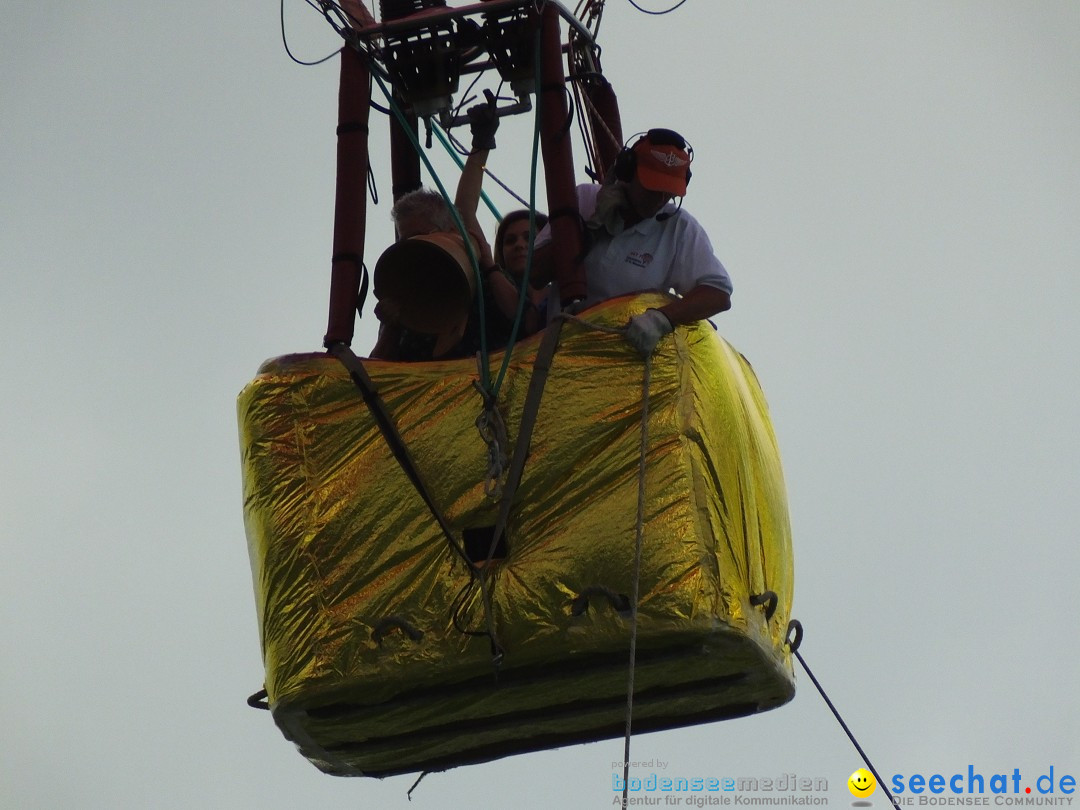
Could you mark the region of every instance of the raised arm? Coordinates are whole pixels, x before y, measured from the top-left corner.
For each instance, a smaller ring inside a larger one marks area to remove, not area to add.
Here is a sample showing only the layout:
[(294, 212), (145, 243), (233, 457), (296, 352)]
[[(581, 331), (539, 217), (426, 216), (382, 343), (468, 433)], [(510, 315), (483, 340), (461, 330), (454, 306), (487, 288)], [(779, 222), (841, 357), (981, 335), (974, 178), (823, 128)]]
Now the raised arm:
[(455, 196), (455, 203), (466, 229), (479, 243), (482, 256), (478, 257), (482, 269), (493, 264), (490, 247), (484, 235), (477, 216), (486, 163), (491, 149), (495, 148), (495, 136), (499, 123), (496, 107), (496, 99), (490, 90), (485, 90), (486, 102), (470, 108), (468, 114), (472, 136), (472, 147), (461, 174)]
[(491, 251), (477, 217), (477, 213), (485, 166), (489, 153), (489, 149), (474, 149), (467, 158), (459, 180), (454, 202), (467, 232), (471, 234), (481, 246), (481, 252), (487, 255), (487, 264), (492, 264)]

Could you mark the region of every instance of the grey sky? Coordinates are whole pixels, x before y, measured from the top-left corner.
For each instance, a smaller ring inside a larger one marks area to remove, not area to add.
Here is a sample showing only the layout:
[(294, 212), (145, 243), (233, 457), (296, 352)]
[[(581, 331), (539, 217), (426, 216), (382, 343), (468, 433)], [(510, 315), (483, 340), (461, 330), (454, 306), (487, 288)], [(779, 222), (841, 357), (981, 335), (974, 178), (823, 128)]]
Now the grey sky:
[[(735, 3), (692, 0), (668, 17), (646, 17), (624, 2), (609, 2), (602, 29), (603, 63), (619, 94), (626, 133), (664, 125), (681, 130), (697, 150), (687, 207), (705, 224), (736, 285), (732, 311), (720, 317), (721, 332), (753, 362), (769, 400), (786, 468), (796, 555), (795, 615), (807, 628), (802, 651), (883, 774), (940, 773), (1080, 773), (1080, 657), (1075, 646), (1080, 480), (1076, 362), (1080, 292), (1080, 6), (1074, 2)], [(325, 324), (333, 203), (337, 63), (302, 69), (282, 52), (276, 4), (64, 4), (62, 12), (16, 0), (0, 33), (0, 334), (6, 350), (0, 505), (0, 806), (13, 808), (608, 807), (619, 739), (428, 776), (408, 802), (409, 777), (347, 781), (318, 774), (244, 698), (261, 685), (262, 673), (241, 508), (235, 396), (267, 356), (319, 349)], [(663, 758), (672, 776), (826, 776), (832, 806), (850, 806), (844, 780), (861, 762), (802, 672), (793, 704), (763, 716), (634, 738), (634, 759)], [(491, 165), (518, 189), (527, 190), (530, 121), (506, 121)], [(368, 264), (390, 240), (385, 131), (373, 115), (373, 149), (381, 204), (370, 208)], [(336, 49), (334, 35), (304, 3), (286, 5), (291, 46), (304, 59)], [(375, 336), (369, 306), (354, 345), (366, 351)], [(503, 211), (517, 206), (491, 185)]]

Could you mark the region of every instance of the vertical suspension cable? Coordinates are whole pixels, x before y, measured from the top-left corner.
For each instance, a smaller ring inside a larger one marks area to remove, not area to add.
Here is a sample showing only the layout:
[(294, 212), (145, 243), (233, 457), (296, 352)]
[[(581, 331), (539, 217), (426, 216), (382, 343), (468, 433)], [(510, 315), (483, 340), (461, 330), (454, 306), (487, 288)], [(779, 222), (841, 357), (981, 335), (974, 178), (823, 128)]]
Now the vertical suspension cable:
[[(493, 396), (497, 396), (508, 368), (513, 346), (517, 339), (524, 312), (526, 302), (529, 296), (530, 278), (534, 253), (536, 230), (535, 206), (541, 118), (541, 106), (538, 101), (535, 108), (530, 179), (530, 194), (528, 207), (529, 215), (529, 236), (525, 267), (520, 284), (518, 306), (508, 345), (492, 392)], [(532, 63), (536, 66), (534, 80), (534, 94), (538, 100), (541, 89), (541, 78), (539, 68), (541, 49), (540, 31), (538, 27), (534, 39), (534, 59)]]
[(645, 357), (644, 364), (642, 394), (642, 413), (639, 450), (638, 497), (636, 524), (634, 573), (632, 584), (631, 607), (631, 632), (628, 673), (627, 698), (623, 764), (623, 808), (628, 806), (630, 750), (632, 730), (632, 718), (636, 655), (638, 610), (644, 519), (646, 465), (648, 444), (649, 395), (651, 379), (651, 357)]

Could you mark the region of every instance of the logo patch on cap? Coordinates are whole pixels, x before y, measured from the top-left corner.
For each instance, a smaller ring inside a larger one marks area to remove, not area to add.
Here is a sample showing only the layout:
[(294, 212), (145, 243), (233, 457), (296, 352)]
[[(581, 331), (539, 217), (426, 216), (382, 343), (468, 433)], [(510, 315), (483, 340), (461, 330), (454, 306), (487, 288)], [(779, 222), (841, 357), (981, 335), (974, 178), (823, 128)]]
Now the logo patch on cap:
[(654, 149), (650, 149), (651, 156), (658, 162), (668, 167), (674, 167), (686, 165), (688, 161), (680, 157), (673, 152), (667, 151), (659, 151)]

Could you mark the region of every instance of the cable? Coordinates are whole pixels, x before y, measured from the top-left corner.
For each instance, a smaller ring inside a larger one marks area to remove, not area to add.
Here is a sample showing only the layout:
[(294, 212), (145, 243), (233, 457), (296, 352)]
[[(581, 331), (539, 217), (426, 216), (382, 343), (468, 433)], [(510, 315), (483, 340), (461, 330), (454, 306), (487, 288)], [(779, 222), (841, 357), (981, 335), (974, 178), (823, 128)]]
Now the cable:
[(654, 11), (643, 8), (636, 3), (635, 0), (628, 0), (629, 3), (636, 9), (642, 13), (655, 16), (659, 16), (673, 12), (684, 4), (688, 0), (680, 0), (674, 5), (665, 10), (659, 11)]
[[(541, 117), (541, 105), (537, 104), (534, 116), (534, 127), (531, 164), (529, 215), (529, 240), (525, 266), (520, 285), (518, 306), (513, 327), (509, 338), (508, 347), (512, 347), (517, 339), (530, 289), (529, 283), (534, 253), (536, 230), (535, 208)], [(507, 371), (512, 354), (509, 350), (504, 353), (503, 361), (492, 392), (493, 397), (497, 395)], [(534, 64), (540, 65), (541, 45), (540, 34), (538, 29), (534, 41)], [(540, 71), (536, 70), (534, 93), (538, 99), (541, 91), (541, 80)]]
[[(464, 168), (464, 161), (461, 160), (458, 150), (460, 146), (460, 142), (446, 131), (437, 123), (433, 123), (432, 130), (446, 151), (452, 158), (460, 170)], [(481, 189), (480, 194), (481, 198), (485, 203), (491, 213), (497, 220), (501, 219), (500, 213), (486, 193)], [(488, 175), (488, 171), (485, 166), (484, 172)]]
[[(285, 25), (284, 10), (284, 0), (280, 0), (280, 24), (282, 40), (287, 55), (295, 62), (303, 66), (315, 66), (327, 61), (338, 54), (340, 50), (335, 50), (326, 56), (316, 61), (304, 61), (295, 56), (292, 52), (287, 41)], [(319, 10), (311, 0), (304, 0), (311, 6)]]
[[(493, 180), (497, 184), (510, 196), (525, 208), (529, 208), (529, 202), (513, 189), (497, 175), (485, 166), (484, 171), (485, 175)], [(460, 141), (451, 133), (447, 133), (448, 138), (453, 142), (455, 150), (461, 151), (464, 155), (467, 153)], [(496, 214), (496, 218), (501, 218)], [(491, 209), (491, 204), (488, 209)]]
[(461, 99), (453, 111), (453, 117), (457, 117), (460, 113), (461, 109), (468, 103), (472, 101), (475, 97), (469, 95), (477, 83), (487, 71), (482, 69), (475, 76), (463, 93), (460, 94)]
[(630, 603), (631, 615), (631, 633), (629, 655), (626, 716), (623, 761), (623, 807), (628, 807), (628, 795), (634, 685), (638, 623), (638, 608), (643, 541), (646, 468), (648, 449), (649, 398), (651, 377), (651, 357), (645, 357), (643, 375), (641, 433), (639, 451), (638, 496), (636, 523), (634, 573)]
[(895, 802), (884, 782), (828, 696), (806, 663), (801, 653), (795, 650), (794, 654), (813, 683), (838, 722), (856, 749), (863, 761), (874, 776), (889, 800), (890, 806), (895, 806)]
[[(652, 356), (644, 357), (639, 451), (637, 506), (635, 528), (635, 551), (632, 590), (629, 601), (631, 628), (627, 682), (627, 692), (623, 763), (623, 788), (622, 807), (628, 807), (628, 794), (634, 686), (636, 666), (636, 654), (638, 623), (638, 608), (644, 527), (644, 512), (646, 488), (646, 472), (649, 436), (648, 430)], [(587, 329), (612, 334), (626, 335), (625, 327), (614, 327), (596, 324), (574, 315), (563, 313), (558, 316), (560, 320), (575, 323)]]

